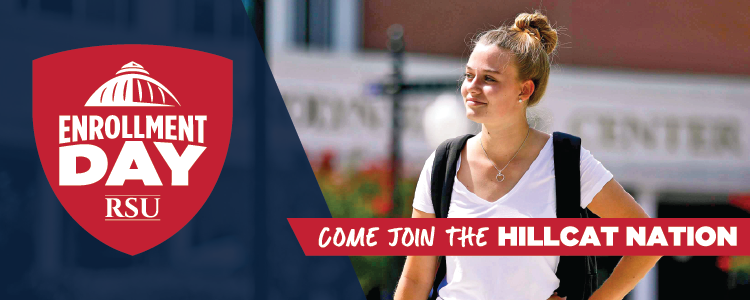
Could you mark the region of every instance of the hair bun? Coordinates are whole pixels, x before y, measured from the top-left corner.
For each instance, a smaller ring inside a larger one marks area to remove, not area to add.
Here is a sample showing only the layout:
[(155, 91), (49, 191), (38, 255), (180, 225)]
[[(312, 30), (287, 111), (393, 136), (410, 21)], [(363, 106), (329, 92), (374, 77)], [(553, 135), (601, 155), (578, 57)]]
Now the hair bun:
[(516, 17), (513, 28), (518, 31), (525, 32), (531, 36), (540, 40), (545, 51), (549, 55), (554, 51), (558, 40), (557, 31), (550, 26), (548, 19), (546, 16), (537, 11), (531, 14), (523, 12)]

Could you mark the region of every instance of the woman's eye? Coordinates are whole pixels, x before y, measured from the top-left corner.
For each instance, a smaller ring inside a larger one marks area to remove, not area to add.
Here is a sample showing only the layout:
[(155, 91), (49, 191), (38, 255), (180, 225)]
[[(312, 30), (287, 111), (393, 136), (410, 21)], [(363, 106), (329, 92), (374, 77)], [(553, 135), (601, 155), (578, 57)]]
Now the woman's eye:
[(465, 73), (464, 75), (465, 77), (470, 79), (474, 77), (473, 74), (469, 73)]
[(491, 77), (487, 76), (485, 79), (485, 81), (490, 81), (494, 82), (495, 80)]

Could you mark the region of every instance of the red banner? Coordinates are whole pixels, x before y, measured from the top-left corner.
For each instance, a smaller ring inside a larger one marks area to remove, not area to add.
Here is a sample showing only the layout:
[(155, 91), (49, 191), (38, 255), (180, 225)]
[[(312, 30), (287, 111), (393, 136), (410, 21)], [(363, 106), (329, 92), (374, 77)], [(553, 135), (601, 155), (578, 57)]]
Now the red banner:
[(488, 256), (495, 255), (588, 255), (607, 256), (624, 255), (715, 256), (750, 255), (750, 219), (739, 218), (609, 219), (567, 219), (559, 218), (511, 219), (489, 218), (457, 219), (368, 218), (352, 219), (330, 218), (289, 218), (289, 222), (305, 254), (309, 256), (355, 256), (452, 255)]

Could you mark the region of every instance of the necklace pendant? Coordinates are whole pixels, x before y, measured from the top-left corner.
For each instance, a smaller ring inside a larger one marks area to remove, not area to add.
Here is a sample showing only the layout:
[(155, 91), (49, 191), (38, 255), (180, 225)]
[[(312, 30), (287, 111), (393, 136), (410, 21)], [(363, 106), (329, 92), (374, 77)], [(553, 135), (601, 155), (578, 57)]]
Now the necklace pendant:
[(500, 171), (496, 176), (496, 180), (499, 182), (503, 182), (505, 177)]

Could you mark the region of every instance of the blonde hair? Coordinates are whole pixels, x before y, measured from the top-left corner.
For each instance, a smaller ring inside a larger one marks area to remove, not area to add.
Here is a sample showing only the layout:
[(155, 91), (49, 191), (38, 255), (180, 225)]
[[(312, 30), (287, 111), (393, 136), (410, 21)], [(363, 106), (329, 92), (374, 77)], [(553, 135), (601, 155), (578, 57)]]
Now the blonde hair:
[(558, 40), (557, 31), (551, 27), (546, 16), (537, 11), (531, 14), (523, 12), (517, 16), (512, 26), (503, 26), (480, 33), (474, 40), (472, 44), (472, 51), (477, 44), (494, 45), (507, 50), (514, 54), (514, 63), (518, 70), (518, 79), (522, 81), (531, 79), (536, 88), (528, 100), (527, 106), (532, 106), (538, 103), (546, 90), (551, 64), (550, 58), (554, 51)]

